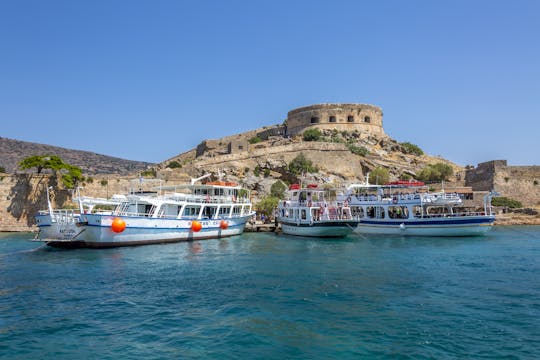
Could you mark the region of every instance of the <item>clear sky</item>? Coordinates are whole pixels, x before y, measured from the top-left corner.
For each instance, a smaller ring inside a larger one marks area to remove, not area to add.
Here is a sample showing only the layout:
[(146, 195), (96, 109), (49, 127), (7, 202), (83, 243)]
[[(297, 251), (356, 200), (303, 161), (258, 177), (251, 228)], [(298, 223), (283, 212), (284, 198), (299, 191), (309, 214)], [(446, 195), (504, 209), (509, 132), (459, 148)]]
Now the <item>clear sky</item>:
[(367, 103), (383, 107), (385, 132), (399, 141), (411, 141), (431, 155), (439, 155), (463, 165), (504, 158), (512, 165), (540, 165), (540, 0), (489, 0), (416, 1), (394, 0), (358, 1), (229, 0), (225, 1), (49, 0), (0, 0), (0, 136), (88, 151), (135, 160), (160, 162), (194, 147), (203, 140), (220, 137), (283, 122), (289, 109), (319, 103)]

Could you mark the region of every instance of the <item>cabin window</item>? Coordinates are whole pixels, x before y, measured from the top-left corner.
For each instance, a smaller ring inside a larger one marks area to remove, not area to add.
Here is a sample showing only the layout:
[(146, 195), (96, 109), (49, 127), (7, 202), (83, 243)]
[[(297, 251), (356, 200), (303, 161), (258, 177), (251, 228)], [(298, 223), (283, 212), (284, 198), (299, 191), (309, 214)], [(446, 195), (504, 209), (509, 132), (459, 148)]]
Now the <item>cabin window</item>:
[(329, 116), (329, 122), (331, 123), (335, 123), (336, 121), (336, 116)]
[(187, 217), (189, 217), (198, 216), (198, 215), (200, 208), (201, 207), (195, 206), (189, 206), (185, 207), (183, 215)]
[(233, 209), (233, 216), (239, 216), (241, 213), (241, 206), (234, 206)]
[(355, 206), (351, 207), (351, 213), (354, 219), (355, 218), (360, 218), (364, 217), (364, 211), (362, 207), (358, 206)]
[(306, 220), (307, 216), (306, 211), (306, 209), (302, 209), (301, 212), (301, 218), (302, 220)]
[(319, 117), (311, 117), (311, 118), (310, 122), (313, 124), (315, 123), (319, 123), (320, 119), (319, 121)]
[(418, 205), (417, 205), (413, 207), (413, 211), (414, 217), (421, 218), (419, 217), (423, 217), (422, 212), (422, 207)]
[(213, 218), (216, 213), (217, 209), (216, 207), (211, 207), (207, 206), (203, 208), (203, 218), (209, 218), (209, 219)]
[(366, 213), (368, 218), (384, 219), (385, 217), (385, 212), (383, 207), (379, 206), (370, 206), (366, 208)]
[(366, 123), (370, 123), (371, 121), (370, 117), (369, 116), (365, 116), (364, 118), (364, 122)]
[(221, 207), (219, 210), (219, 215), (222, 216), (228, 216), (230, 212), (230, 207)]
[(388, 209), (388, 214), (390, 218), (395, 219), (404, 219), (408, 218), (408, 210), (406, 206), (390, 206)]
[(354, 116), (351, 116), (351, 115), (347, 117), (347, 122), (352, 123), (354, 123)]

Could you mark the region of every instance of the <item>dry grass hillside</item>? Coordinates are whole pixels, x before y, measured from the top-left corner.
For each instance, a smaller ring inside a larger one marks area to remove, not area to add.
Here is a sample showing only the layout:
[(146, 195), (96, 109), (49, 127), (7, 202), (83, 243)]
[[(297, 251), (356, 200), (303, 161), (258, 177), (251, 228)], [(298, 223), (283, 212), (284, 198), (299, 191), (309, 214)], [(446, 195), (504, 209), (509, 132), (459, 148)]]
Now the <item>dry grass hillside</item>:
[(85, 175), (106, 174), (131, 175), (143, 171), (154, 164), (138, 161), (134, 161), (98, 154), (92, 152), (68, 149), (60, 147), (16, 140), (0, 137), (0, 166), (4, 168), (9, 173), (13, 173), (18, 170), (17, 163), (27, 157), (35, 155), (54, 155), (59, 156), (64, 162), (81, 167)]

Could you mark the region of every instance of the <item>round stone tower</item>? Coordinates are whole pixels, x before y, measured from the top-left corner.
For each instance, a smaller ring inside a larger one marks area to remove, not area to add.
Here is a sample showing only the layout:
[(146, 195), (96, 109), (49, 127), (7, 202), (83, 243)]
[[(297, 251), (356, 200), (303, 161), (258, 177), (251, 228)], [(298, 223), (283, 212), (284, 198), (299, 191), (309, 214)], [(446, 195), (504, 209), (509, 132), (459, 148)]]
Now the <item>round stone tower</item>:
[(316, 127), (320, 129), (336, 129), (342, 131), (358, 131), (362, 133), (367, 133), (380, 136), (386, 136), (384, 132), (382, 120), (382, 109), (376, 106), (367, 104), (317, 104), (304, 107), (298, 108), (288, 112), (287, 123), (287, 134), (290, 136), (300, 134), (305, 130), (312, 127)]

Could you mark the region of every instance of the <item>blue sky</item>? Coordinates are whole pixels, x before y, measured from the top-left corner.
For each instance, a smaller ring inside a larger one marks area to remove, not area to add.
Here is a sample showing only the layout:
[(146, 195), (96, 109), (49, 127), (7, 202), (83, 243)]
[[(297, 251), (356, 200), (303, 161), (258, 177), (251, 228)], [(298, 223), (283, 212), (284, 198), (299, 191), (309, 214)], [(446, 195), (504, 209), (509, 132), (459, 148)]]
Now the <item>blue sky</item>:
[(0, 2), (0, 136), (94, 152), (135, 160), (159, 162), (191, 149), (206, 138), (216, 138), (282, 122), (290, 109), (312, 104), (334, 102), (372, 103), (383, 108), (385, 131), (396, 140), (413, 142), (430, 154), (443, 156), (461, 165), (506, 158), (512, 165), (540, 164), (539, 134), (540, 128), (540, 0), (493, 1), (489, 0), (421, 1), (386, 0), (374, 1), (138, 1), (134, 0), (80, 1), (4, 0)]

